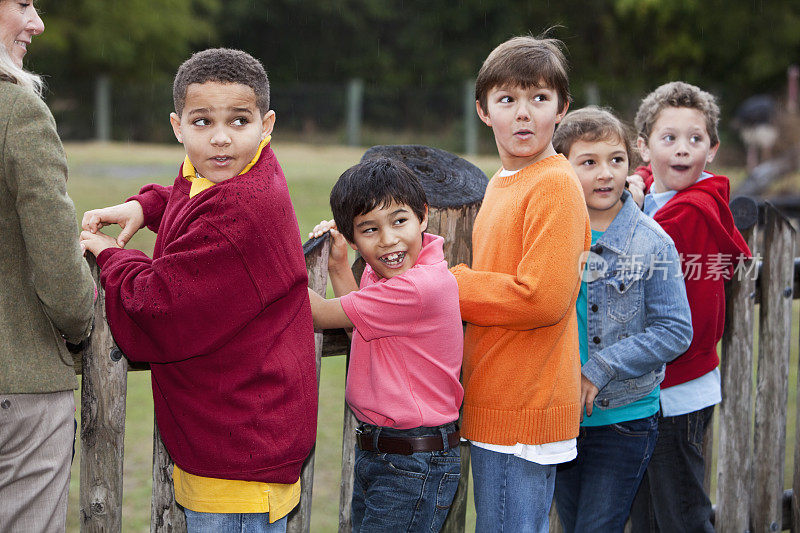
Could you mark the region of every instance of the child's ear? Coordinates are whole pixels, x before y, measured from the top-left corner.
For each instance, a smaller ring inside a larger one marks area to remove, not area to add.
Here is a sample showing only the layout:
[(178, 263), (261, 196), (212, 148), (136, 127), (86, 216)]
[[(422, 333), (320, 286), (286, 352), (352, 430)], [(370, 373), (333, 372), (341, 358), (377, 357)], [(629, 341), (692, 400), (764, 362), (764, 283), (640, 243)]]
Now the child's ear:
[(713, 160), (716, 154), (720, 144), (718, 141), (717, 144), (711, 147), (707, 155), (706, 162), (708, 164), (710, 164)]
[(650, 163), (650, 152), (646, 140), (641, 136), (637, 138), (637, 148), (641, 156), (642, 160), (646, 163)]
[(480, 120), (490, 127), (492, 126), (490, 117), (488, 115), (483, 109), (479, 100), (476, 100), (476, 110)]
[(564, 117), (568, 111), (569, 107), (569, 102), (566, 102), (563, 107), (563, 108), (559, 114), (557, 114), (556, 119), (556, 123), (560, 123), (560, 122)]
[(273, 110), (269, 110), (262, 118), (262, 132), (261, 139), (264, 140), (267, 136), (271, 134), (273, 130), (276, 118), (275, 112)]
[(424, 214), (423, 218), (421, 222), (421, 230), (422, 232), (426, 231), (426, 230), (428, 226), (428, 206), (426, 203), (424, 210)]
[(170, 122), (173, 129), (174, 134), (179, 143), (182, 143), (182, 136), (180, 128), (181, 124), (181, 118), (174, 112), (170, 114)]
[(358, 253), (358, 248), (356, 244), (353, 242), (347, 241), (347, 242), (353, 250), (357, 251)]

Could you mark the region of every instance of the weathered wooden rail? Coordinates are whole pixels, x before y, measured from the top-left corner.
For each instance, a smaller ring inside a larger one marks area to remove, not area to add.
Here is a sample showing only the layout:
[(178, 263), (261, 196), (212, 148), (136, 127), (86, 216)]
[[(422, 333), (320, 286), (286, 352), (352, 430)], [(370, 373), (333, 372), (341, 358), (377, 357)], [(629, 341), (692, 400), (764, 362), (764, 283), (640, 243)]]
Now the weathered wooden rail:
[[(800, 446), (795, 447), (793, 490), (783, 491), (792, 299), (796, 271), (794, 256), (795, 229), (780, 213), (768, 206), (763, 224), (756, 226), (755, 217), (739, 216), (747, 220), (740, 228), (753, 252), (764, 259), (761, 266), (748, 262), (727, 288), (726, 332), (722, 342), (723, 403), (718, 407), (719, 429), (716, 472), (710, 471), (713, 442), (707, 441), (709, 476), (717, 476), (715, 516), (717, 530), (725, 532), (797, 530), (800, 520), (800, 508), (797, 496), (800, 492)], [(82, 354), (82, 390), (80, 511), (82, 531), (121, 531), (123, 445), (127, 371), (147, 369), (146, 365), (130, 366), (115, 345), (105, 318), (103, 289), (96, 304), (96, 324), (88, 346)], [(429, 217), (429, 231), (446, 237), (445, 254), (450, 263), (471, 262), (470, 234), (483, 191), (479, 186), (477, 199), (460, 198), (456, 204), (433, 203)], [(172, 464), (155, 427), (154, 434), (153, 488), (151, 510), (151, 531), (185, 531), (183, 512), (174, 502), (172, 488)], [(344, 415), (339, 530), (349, 532), (355, 420), (346, 405)], [(304, 244), (310, 286), (322, 295), (327, 283), (328, 239), (320, 238)], [(302, 469), (303, 491), (300, 505), (291, 513), (288, 528), (292, 532), (310, 532), (314, 458), (313, 452)], [(469, 446), (462, 446), (462, 481), (444, 531), (459, 532), (465, 531)], [(343, 332), (328, 331), (315, 334), (318, 377), (321, 357), (346, 355), (350, 346)], [(759, 317), (758, 372), (753, 382), (756, 309)], [(430, 199), (444, 196), (443, 191), (431, 193), (426, 187)], [(800, 441), (800, 407), (795, 439)], [(560, 529), (556, 518), (550, 523), (553, 532)], [(359, 273), (364, 264), (357, 260), (353, 270)], [(89, 259), (96, 278), (99, 273), (94, 262)], [(414, 154), (402, 156), (413, 161)], [(763, 241), (760, 251), (755, 245)]]

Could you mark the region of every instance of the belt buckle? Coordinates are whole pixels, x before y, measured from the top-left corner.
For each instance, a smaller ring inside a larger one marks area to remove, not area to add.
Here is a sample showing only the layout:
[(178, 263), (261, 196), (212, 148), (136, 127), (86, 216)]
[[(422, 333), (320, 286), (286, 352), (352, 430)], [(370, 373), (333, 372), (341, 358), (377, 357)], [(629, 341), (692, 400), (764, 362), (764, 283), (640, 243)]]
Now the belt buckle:
[(365, 431), (360, 426), (355, 429), (355, 438), (357, 446), (362, 450), (368, 450), (371, 444), (366, 438), (370, 432)]

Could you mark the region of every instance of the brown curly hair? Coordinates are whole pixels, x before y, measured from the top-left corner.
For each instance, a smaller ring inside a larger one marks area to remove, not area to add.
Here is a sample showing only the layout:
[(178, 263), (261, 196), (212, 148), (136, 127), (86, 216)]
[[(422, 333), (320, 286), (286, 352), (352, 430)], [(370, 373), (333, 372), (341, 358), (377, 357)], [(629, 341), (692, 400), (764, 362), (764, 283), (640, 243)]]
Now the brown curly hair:
[(262, 115), (269, 111), (270, 101), (270, 94), (269, 81), (263, 65), (251, 55), (240, 50), (221, 48), (214, 48), (195, 53), (178, 68), (173, 85), (173, 97), (176, 114), (181, 115), (184, 107), (187, 89), (190, 84), (195, 83), (201, 84), (208, 82), (235, 83), (249, 86), (254, 90), (256, 97), (256, 104)]
[(695, 109), (702, 113), (705, 117), (707, 131), (712, 146), (719, 144), (718, 129), (720, 110), (713, 95), (693, 85), (679, 81), (662, 84), (642, 100), (635, 118), (635, 125), (638, 137), (648, 142), (653, 126), (662, 110), (668, 107), (688, 108)]

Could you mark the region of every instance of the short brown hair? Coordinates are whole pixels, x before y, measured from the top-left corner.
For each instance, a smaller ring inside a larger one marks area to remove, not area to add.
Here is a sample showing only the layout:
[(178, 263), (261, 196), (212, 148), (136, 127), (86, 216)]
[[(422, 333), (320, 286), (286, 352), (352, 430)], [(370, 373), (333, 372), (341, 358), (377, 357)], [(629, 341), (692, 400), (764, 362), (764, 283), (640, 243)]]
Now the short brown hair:
[(207, 82), (236, 83), (251, 87), (256, 95), (256, 105), (263, 116), (269, 111), (270, 101), (270, 91), (268, 77), (262, 64), (248, 53), (238, 50), (223, 48), (214, 48), (195, 53), (178, 68), (173, 85), (173, 97), (176, 114), (181, 115), (185, 104), (186, 94), (188, 86), (193, 83), (203, 84)]
[(553, 146), (556, 151), (568, 157), (573, 144), (578, 141), (592, 142), (605, 141), (614, 141), (618, 140), (624, 145), (629, 161), (631, 157), (631, 144), (628, 129), (609, 109), (602, 108), (595, 106), (589, 106), (568, 113), (557, 127), (553, 139)]
[(635, 118), (635, 126), (637, 130), (637, 135), (647, 142), (660, 112), (667, 107), (688, 108), (695, 109), (702, 113), (705, 117), (707, 132), (712, 146), (719, 144), (718, 129), (720, 110), (713, 95), (693, 85), (679, 81), (662, 84), (642, 100)]
[(564, 45), (560, 40), (549, 38), (539, 38), (531, 36), (519, 36), (510, 39), (496, 47), (485, 60), (477, 76), (475, 90), (475, 97), (484, 112), (487, 112), (487, 98), (489, 91), (496, 87), (519, 86), (525, 88), (533, 86), (551, 88), (557, 92), (559, 111), (570, 101), (568, 73), (568, 65), (563, 51)]

